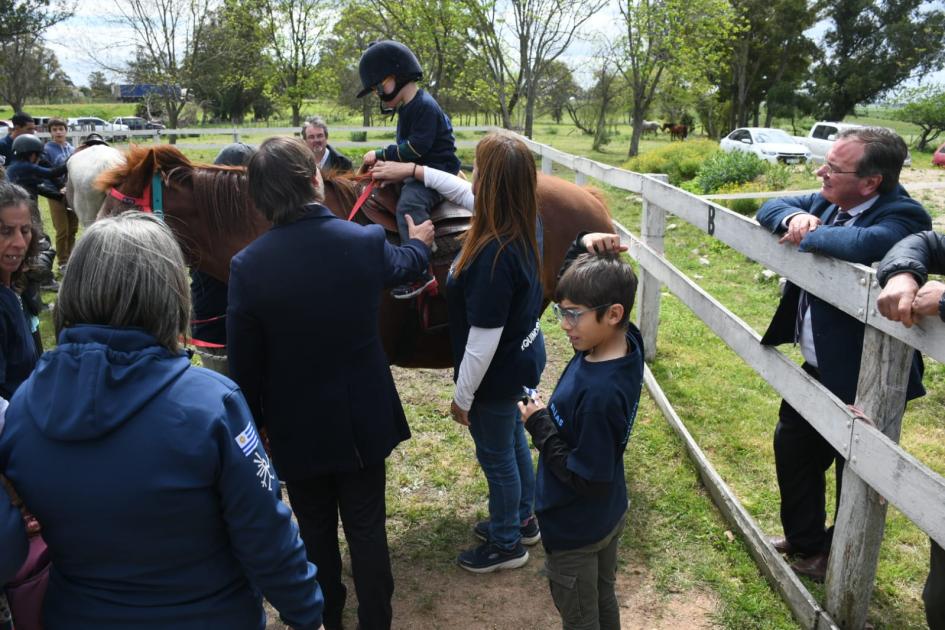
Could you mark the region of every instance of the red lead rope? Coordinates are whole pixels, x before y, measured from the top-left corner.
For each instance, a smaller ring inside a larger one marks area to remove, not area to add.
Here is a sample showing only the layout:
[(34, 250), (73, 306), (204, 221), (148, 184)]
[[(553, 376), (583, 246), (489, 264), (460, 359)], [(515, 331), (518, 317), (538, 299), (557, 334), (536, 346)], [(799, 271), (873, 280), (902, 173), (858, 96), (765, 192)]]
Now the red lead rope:
[(347, 220), (352, 221), (354, 217), (372, 193), (374, 189), (374, 181), (372, 180), (367, 184), (358, 198), (349, 215)]

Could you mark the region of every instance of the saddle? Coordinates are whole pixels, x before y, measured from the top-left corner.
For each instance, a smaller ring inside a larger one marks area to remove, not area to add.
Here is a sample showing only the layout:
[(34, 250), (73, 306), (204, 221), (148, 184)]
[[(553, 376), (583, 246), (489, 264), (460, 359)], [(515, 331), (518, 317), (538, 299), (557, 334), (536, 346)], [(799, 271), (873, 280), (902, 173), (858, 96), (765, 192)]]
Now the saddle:
[[(472, 212), (448, 201), (444, 200), (431, 210), (431, 219), (434, 225), (436, 251), (431, 255), (431, 265), (441, 291), (435, 296), (421, 295), (416, 302), (422, 328), (426, 331), (436, 330), (447, 325), (446, 305), (443, 293), (450, 266), (461, 246), (461, 237), (470, 227)], [(372, 223), (382, 226), (387, 233), (388, 241), (399, 245), (400, 240), (396, 222), (396, 206), (401, 186), (374, 187), (353, 220), (363, 224)]]

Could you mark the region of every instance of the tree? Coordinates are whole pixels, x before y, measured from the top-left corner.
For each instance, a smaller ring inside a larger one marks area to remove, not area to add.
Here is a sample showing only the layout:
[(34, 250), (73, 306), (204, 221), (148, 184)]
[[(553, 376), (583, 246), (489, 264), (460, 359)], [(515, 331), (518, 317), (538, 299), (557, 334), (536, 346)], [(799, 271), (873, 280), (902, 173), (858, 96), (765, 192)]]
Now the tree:
[(54, 54), (34, 35), (27, 34), (17, 36), (0, 44), (0, 99), (8, 104), (15, 111), (21, 111), (29, 98), (48, 96), (52, 93), (61, 92), (68, 80), (62, 71)]
[(761, 102), (765, 101), (768, 90), (786, 81), (792, 88), (796, 88), (810, 64), (811, 57), (815, 50), (814, 43), (803, 33), (815, 23), (816, 13), (806, 0), (734, 0), (733, 5), (742, 27), (734, 39), (730, 56), (731, 75), (730, 80), (731, 115), (728, 126), (732, 128), (747, 126), (751, 115), (757, 113)]
[(229, 0), (224, 0), (223, 5), (213, 12), (208, 21), (204, 36), (192, 53), (195, 57), (192, 64), (195, 74), (192, 89), (196, 101), (200, 102), (205, 110), (209, 110), (215, 120), (226, 120), (241, 125), (248, 111), (267, 97), (268, 77), (273, 74), (270, 60), (258, 52), (266, 47), (267, 35), (260, 25), (263, 14), (261, 2)]
[(72, 16), (71, 8), (64, 2), (45, 0), (0, 0), (0, 42), (9, 43), (13, 38), (25, 36), (35, 38), (39, 37), (51, 26)]
[(579, 89), (575, 81), (571, 70), (566, 63), (556, 60), (549, 65), (544, 75), (539, 81), (536, 95), (538, 107), (550, 114), (556, 123), (560, 123), (569, 99), (577, 94)]
[(666, 73), (671, 70), (677, 77), (684, 78), (688, 75), (702, 75), (708, 69), (719, 65), (731, 38), (738, 30), (730, 7), (725, 0), (622, 0), (620, 6), (624, 31), (622, 37), (614, 44), (612, 56), (627, 84), (631, 95), (632, 115), (632, 131), (628, 156), (634, 156), (638, 153), (644, 118)]
[(945, 61), (945, 48), (942, 35), (945, 30), (945, 11), (930, 7), (922, 0), (837, 0), (828, 5), (827, 19), (832, 23), (824, 37), (825, 54), (814, 70), (814, 96), (820, 118), (839, 121), (852, 112), (857, 104), (878, 98), (907, 79), (940, 69)]
[(583, 26), (606, 4), (606, 0), (486, 0), (465, 0), (474, 21), (470, 42), (473, 51), (485, 64), (495, 84), (504, 127), (512, 127), (512, 113), (520, 97), (525, 99), (524, 134), (531, 137), (540, 82), (551, 64), (561, 56), (578, 36)]
[(88, 82), (91, 96), (94, 98), (106, 98), (111, 96), (111, 89), (110, 84), (103, 72), (99, 71), (93, 71), (88, 77)]
[[(136, 59), (120, 70), (134, 82), (155, 85), (169, 128), (177, 128), (179, 117), (187, 101), (185, 88), (191, 86), (196, 75), (194, 64), (197, 58), (193, 53), (200, 47), (213, 5), (213, 0), (115, 0), (121, 21), (132, 30), (136, 47)], [(109, 66), (100, 61), (105, 68)]]
[(301, 110), (303, 99), (315, 93), (316, 63), (318, 59), (318, 43), (326, 32), (329, 20), (325, 10), (329, 7), (324, 0), (263, 0), (264, 28), (267, 35), (269, 53), (273, 57), (280, 94), (292, 110), (292, 125), (297, 126), (301, 123)]
[(922, 151), (942, 133), (945, 132), (945, 85), (937, 84), (913, 88), (905, 91), (899, 99), (906, 104), (894, 114), (898, 119), (915, 124), (920, 127), (921, 133), (916, 142), (916, 149)]
[(322, 61), (319, 65), (318, 82), (323, 93), (336, 95), (336, 100), (340, 105), (362, 111), (362, 126), (371, 126), (372, 114), (377, 108), (376, 101), (368, 97), (359, 99), (355, 96), (361, 87), (358, 65), (360, 56), (371, 42), (383, 37), (384, 25), (380, 22), (378, 13), (370, 4), (351, 2), (345, 6), (338, 20), (334, 25), (330, 34), (324, 38), (321, 54)]

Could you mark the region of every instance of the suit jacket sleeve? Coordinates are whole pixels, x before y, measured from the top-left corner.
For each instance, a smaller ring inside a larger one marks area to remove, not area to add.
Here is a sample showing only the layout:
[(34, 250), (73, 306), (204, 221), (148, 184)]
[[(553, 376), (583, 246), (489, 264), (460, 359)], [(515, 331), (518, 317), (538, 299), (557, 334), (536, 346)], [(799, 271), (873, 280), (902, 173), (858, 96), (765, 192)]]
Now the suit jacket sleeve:
[(931, 228), (931, 218), (921, 205), (910, 200), (908, 203), (894, 203), (887, 209), (876, 208), (876, 212), (884, 212), (883, 216), (871, 224), (861, 227), (856, 224), (842, 227), (826, 225), (822, 225), (807, 234), (800, 244), (799, 251), (823, 254), (851, 262), (868, 265), (883, 258), (890, 248), (908, 235)]
[(411, 282), (423, 274), (429, 268), (429, 258), (430, 250), (423, 242), (417, 239), (411, 239), (405, 244), (401, 246), (394, 246), (387, 241), (382, 228), (372, 225), (369, 229), (376, 230), (383, 245), (383, 267), (385, 271), (384, 287), (392, 287)]
[(756, 219), (760, 224), (774, 233), (782, 233), (786, 231), (782, 224), (783, 220), (788, 216), (802, 212), (810, 213), (814, 206), (817, 195), (802, 196), (773, 199), (763, 204), (756, 215)]
[(241, 264), (241, 260), (238, 255), (232, 259), (229, 279), (227, 316), (226, 320), (228, 364), (230, 376), (241, 388), (257, 425), (261, 428), (265, 426), (264, 409), (262, 399), (265, 359), (264, 338), (261, 324), (251, 311), (250, 295), (251, 289)]
[(885, 286), (891, 276), (904, 272), (912, 273), (920, 284), (926, 283), (929, 273), (945, 274), (945, 236), (930, 230), (908, 236), (895, 245), (882, 260), (877, 272), (877, 277), (881, 286)]

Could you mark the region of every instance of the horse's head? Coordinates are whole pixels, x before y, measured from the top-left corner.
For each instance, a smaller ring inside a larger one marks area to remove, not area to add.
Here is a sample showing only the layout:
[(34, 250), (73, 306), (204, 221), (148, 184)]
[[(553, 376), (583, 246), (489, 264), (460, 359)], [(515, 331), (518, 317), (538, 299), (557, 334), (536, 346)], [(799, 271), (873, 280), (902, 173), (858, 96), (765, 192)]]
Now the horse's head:
[(151, 147), (131, 146), (124, 165), (105, 171), (96, 181), (97, 188), (108, 192), (99, 216), (110, 216), (129, 210), (158, 211), (158, 202), (162, 207), (163, 219), (172, 230), (190, 263), (224, 281), (228, 276), (229, 258), (270, 226), (262, 215), (256, 211), (249, 196), (245, 168), (194, 164), (173, 145)]

